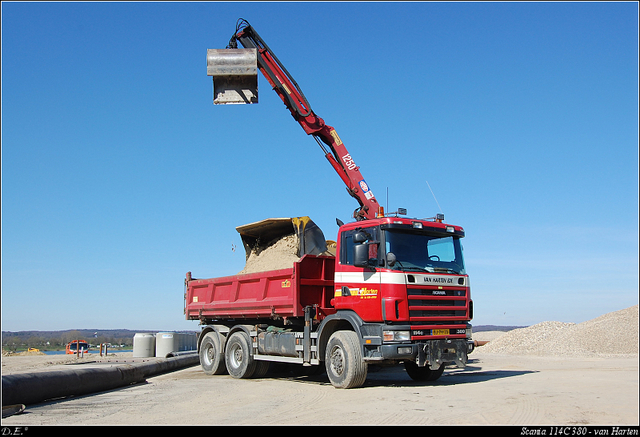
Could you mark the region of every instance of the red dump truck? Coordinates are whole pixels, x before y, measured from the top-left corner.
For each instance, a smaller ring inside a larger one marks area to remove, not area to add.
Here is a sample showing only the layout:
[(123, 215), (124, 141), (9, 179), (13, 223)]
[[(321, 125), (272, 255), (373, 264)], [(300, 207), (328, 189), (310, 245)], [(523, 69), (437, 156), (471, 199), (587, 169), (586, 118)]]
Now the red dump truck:
[[(333, 385), (339, 388), (359, 387), (365, 382), (369, 364), (403, 364), (409, 376), (415, 380), (432, 381), (439, 378), (448, 364), (464, 367), (473, 348), (470, 322), (474, 314), (468, 279), (464, 265), (461, 241), (465, 234), (461, 227), (444, 223), (443, 214), (427, 219), (400, 217), (405, 211), (385, 214), (335, 130), (313, 112), (297, 84), (253, 28), (241, 19), (226, 50), (207, 50), (208, 73), (214, 80), (214, 104), (255, 103), (257, 98), (256, 70), (261, 71), (307, 134), (314, 136), (330, 163), (347, 186), (347, 192), (360, 203), (353, 215), (355, 222), (345, 224), (338, 220), (339, 230), (335, 242), (326, 240), (321, 230), (307, 217), (271, 219), (238, 227), (248, 258), (287, 235), (296, 236), (296, 261), (286, 268), (208, 279), (197, 279), (187, 273), (185, 281), (185, 315), (188, 320), (199, 320), (202, 327), (197, 346), (202, 367), (207, 374), (227, 373), (237, 378), (259, 377), (267, 372), (270, 362), (293, 363), (308, 369), (324, 369)], [(237, 49), (237, 40), (246, 48)]]

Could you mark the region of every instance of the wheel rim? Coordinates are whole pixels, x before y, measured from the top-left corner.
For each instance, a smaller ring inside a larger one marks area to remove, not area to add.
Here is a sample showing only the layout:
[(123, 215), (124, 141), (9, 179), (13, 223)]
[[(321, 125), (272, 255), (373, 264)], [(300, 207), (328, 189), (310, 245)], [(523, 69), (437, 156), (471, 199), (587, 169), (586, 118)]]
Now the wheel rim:
[(205, 352), (203, 358), (206, 365), (208, 366), (212, 364), (215, 354), (215, 350), (213, 346), (209, 344), (210, 345), (207, 345), (204, 352)]
[(230, 351), (230, 364), (235, 368), (236, 368), (240, 367), (243, 361), (243, 353), (242, 349), (240, 345), (234, 344)]
[(343, 374), (344, 370), (344, 361), (345, 363), (344, 354), (341, 348), (337, 346), (332, 349), (330, 357), (331, 369), (334, 374), (339, 376)]

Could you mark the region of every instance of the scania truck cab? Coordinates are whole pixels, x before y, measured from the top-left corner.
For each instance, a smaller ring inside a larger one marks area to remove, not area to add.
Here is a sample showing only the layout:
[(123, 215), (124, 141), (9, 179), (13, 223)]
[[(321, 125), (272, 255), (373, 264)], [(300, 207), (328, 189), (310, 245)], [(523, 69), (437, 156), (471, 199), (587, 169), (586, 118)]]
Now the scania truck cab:
[(382, 345), (365, 344), (365, 359), (396, 360), (409, 360), (416, 363), (416, 373), (428, 361), (430, 370), (441, 373), (444, 362), (454, 362), (461, 366), (465, 366), (467, 353), (472, 349), (470, 320), (474, 317), (468, 279), (464, 266), (461, 239), (464, 235), (463, 229), (457, 226), (446, 225), (441, 222), (394, 217), (387, 217), (342, 225), (338, 241), (334, 299), (332, 303), (337, 311), (353, 311), (366, 323), (380, 324)]

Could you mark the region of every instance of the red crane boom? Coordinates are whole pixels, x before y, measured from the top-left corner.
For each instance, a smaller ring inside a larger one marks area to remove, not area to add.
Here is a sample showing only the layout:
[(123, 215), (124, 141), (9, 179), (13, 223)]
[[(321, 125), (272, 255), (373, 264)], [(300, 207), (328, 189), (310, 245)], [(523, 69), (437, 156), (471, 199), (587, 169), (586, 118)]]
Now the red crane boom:
[(260, 36), (246, 20), (240, 19), (236, 31), (232, 37), (227, 48), (237, 48), (237, 40), (246, 48), (255, 48), (257, 52), (257, 61), (259, 69), (279, 96), (294, 118), (302, 127), (306, 133), (314, 137), (322, 149), (327, 159), (345, 184), (349, 194), (357, 200), (360, 206), (354, 212), (354, 219), (361, 220), (376, 218), (379, 213), (379, 204), (347, 149), (334, 128), (326, 124), (323, 119), (315, 114), (297, 83)]

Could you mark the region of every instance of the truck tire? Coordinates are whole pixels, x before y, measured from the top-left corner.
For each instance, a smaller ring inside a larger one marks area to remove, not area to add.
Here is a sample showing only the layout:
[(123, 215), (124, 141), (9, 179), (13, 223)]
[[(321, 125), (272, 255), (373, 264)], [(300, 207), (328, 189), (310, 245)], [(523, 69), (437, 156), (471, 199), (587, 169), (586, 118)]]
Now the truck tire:
[(270, 362), (268, 361), (254, 360), (256, 364), (256, 367), (254, 372), (252, 376), (252, 378), (260, 378), (266, 375), (270, 368)]
[(358, 336), (354, 331), (337, 331), (331, 335), (327, 345), (325, 356), (325, 365), (327, 374), (333, 386), (337, 388), (354, 388), (362, 386), (366, 380), (368, 367), (366, 362), (363, 361), (362, 351)]
[(413, 380), (418, 381), (434, 381), (438, 379), (443, 373), (445, 366), (443, 363), (438, 370), (431, 370), (428, 365), (424, 367), (419, 367), (415, 362), (409, 361), (404, 361), (404, 366), (407, 373)]
[(251, 344), (249, 336), (243, 330), (232, 334), (227, 341), (225, 351), (225, 362), (228, 373), (233, 377), (239, 379), (246, 379), (252, 377), (256, 369), (256, 363), (251, 354)]
[(222, 343), (218, 333), (214, 332), (209, 332), (204, 337), (200, 346), (199, 357), (201, 366), (205, 373), (209, 375), (223, 374), (226, 373), (226, 367), (225, 363), (224, 352), (221, 345)]

